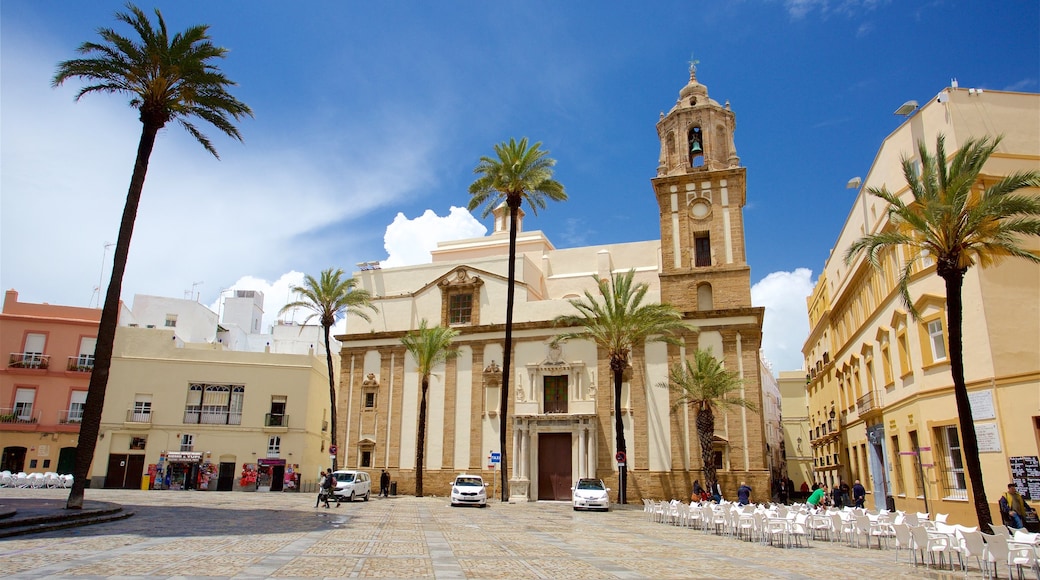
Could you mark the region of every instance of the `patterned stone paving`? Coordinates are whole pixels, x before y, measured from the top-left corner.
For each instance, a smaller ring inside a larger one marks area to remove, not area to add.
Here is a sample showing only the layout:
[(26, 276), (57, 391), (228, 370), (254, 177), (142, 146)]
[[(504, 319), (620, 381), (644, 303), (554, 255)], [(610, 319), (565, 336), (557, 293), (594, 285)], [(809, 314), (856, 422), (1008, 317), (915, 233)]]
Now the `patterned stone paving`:
[[(166, 579), (177, 578), (407, 578), (566, 579), (635, 578), (841, 579), (963, 578), (961, 570), (941, 572), (908, 565), (905, 550), (897, 562), (895, 550), (857, 548), (814, 540), (808, 548), (784, 549), (646, 521), (640, 507), (628, 507), (605, 513), (574, 513), (566, 503), (501, 504), (495, 501), (486, 509), (451, 508), (445, 498), (376, 498), (327, 510), (313, 507), (313, 496), (282, 493), (151, 492), (143, 491), (87, 490), (88, 499), (120, 503), (137, 514), (125, 520), (0, 541), (0, 578), (79, 578)], [(0, 498), (64, 499), (66, 491), (0, 489)], [(968, 577), (982, 578), (977, 566), (971, 566)]]

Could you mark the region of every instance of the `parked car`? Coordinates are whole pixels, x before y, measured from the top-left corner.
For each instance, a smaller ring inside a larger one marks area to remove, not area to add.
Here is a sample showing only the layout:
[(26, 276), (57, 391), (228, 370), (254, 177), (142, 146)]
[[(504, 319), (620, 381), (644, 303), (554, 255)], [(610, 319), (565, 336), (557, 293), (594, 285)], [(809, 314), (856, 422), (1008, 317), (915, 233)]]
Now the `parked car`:
[(457, 476), (452, 483), (450, 497), (452, 506), (465, 505), (478, 505), (485, 508), (487, 504), (487, 494), (486, 487), (487, 485), (479, 475), (469, 475), (463, 474)]
[(610, 505), (608, 494), (610, 489), (605, 487), (602, 479), (580, 478), (572, 489), (572, 504), (575, 511), (583, 509), (598, 509), (604, 511), (609, 511)]
[(371, 478), (365, 471), (339, 470), (332, 473), (336, 480), (336, 487), (332, 494), (339, 500), (344, 500), (353, 501), (358, 497), (363, 498), (364, 501), (369, 501), (371, 490)]

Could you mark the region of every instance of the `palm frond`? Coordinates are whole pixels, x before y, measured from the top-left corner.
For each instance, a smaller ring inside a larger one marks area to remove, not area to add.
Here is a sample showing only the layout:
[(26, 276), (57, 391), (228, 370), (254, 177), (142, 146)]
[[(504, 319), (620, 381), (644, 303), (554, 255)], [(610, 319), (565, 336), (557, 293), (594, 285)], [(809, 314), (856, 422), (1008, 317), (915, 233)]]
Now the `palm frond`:
[(136, 32), (137, 40), (133, 40), (106, 27), (97, 31), (102, 42), (85, 42), (76, 50), (83, 57), (60, 62), (51, 84), (56, 87), (73, 78), (86, 82), (75, 95), (77, 100), (88, 94), (98, 92), (124, 94), (130, 97), (130, 105), (140, 111), (141, 122), (161, 128), (174, 119), (207, 150), (216, 157), (217, 153), (211, 142), (191, 121), (195, 118), (201, 119), (233, 139), (242, 140), (234, 121), (253, 115), (250, 108), (230, 94), (229, 89), (237, 85), (221, 73), (212, 61), (225, 58), (228, 50), (213, 45), (206, 25), (193, 26), (170, 37), (161, 11), (155, 10), (157, 26), (153, 26), (146, 13), (132, 4), (127, 4), (127, 12), (116, 13), (116, 20), (130, 26)]

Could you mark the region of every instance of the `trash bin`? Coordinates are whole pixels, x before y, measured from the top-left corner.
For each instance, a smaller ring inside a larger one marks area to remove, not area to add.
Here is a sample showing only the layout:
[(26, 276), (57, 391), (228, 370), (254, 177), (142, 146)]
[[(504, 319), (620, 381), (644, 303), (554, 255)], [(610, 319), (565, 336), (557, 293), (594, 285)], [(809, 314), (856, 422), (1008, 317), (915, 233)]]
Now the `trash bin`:
[(886, 508), (888, 512), (893, 513), (896, 511), (895, 500), (893, 496), (889, 495), (886, 498)]
[(396, 496), (397, 494), (397, 482), (393, 480), (390, 484), (390, 492), (389, 490), (390, 495), (392, 495)]

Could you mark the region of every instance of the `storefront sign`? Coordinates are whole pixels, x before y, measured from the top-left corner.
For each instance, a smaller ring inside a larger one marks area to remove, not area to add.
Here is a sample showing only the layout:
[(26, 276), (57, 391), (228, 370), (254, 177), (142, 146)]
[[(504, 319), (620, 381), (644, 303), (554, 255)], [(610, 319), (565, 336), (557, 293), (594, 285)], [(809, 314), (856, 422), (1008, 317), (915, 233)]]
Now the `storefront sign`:
[(277, 466), (282, 465), (283, 467), (286, 463), (285, 459), (266, 458), (262, 458), (258, 460), (259, 465), (266, 466)]
[(167, 457), (167, 461), (172, 462), (200, 462), (202, 457), (202, 452), (168, 452)]

